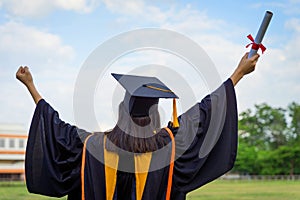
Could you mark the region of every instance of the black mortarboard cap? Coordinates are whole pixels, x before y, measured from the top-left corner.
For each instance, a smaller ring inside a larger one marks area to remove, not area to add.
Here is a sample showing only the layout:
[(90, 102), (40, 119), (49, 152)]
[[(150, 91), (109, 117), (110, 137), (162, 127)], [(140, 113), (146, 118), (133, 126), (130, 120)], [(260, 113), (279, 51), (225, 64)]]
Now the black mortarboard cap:
[(142, 76), (130, 75), (118, 74), (112, 73), (112, 75), (124, 88), (131, 96), (138, 97), (159, 98), (178, 98), (168, 87), (157, 78), (155, 77), (150, 77)]
[[(174, 99), (173, 102), (173, 118), (177, 118), (176, 103), (175, 98), (179, 97), (162, 82), (158, 78), (154, 77), (142, 76), (132, 75), (118, 74), (112, 73), (112, 76), (123, 86), (126, 91), (124, 101), (125, 105), (128, 109), (129, 113), (134, 116), (142, 116), (147, 115), (151, 106), (158, 103), (159, 98), (170, 98)], [(176, 121), (175, 124), (179, 124)]]

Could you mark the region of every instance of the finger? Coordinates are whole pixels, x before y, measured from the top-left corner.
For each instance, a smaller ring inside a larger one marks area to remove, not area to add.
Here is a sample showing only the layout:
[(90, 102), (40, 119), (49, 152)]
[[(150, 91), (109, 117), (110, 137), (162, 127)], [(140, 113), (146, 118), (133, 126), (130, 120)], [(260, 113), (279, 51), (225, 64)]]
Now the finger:
[(17, 71), (16, 74), (17, 75), (22, 73), (23, 68), (24, 67), (20, 66)]
[(19, 78), (22, 73), (23, 68), (24, 67), (20, 66), (17, 71), (16, 74), (16, 78), (19, 79)]
[(28, 73), (29, 71), (29, 69), (26, 65), (24, 68), (24, 73)]
[(253, 61), (254, 61), (258, 60), (259, 56), (260, 55), (256, 53), (256, 54), (251, 57), (250, 59)]

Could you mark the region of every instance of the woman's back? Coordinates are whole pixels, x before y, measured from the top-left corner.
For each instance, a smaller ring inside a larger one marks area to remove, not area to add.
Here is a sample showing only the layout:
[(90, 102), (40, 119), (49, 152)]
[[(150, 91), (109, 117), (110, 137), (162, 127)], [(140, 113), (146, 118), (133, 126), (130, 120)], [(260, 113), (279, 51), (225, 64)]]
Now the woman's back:
[(83, 168), (84, 174), (82, 182), (84, 182), (84, 193), (85, 199), (106, 199), (106, 195), (109, 194), (112, 199), (145, 199), (166, 199), (169, 177), (172, 148), (171, 139), (168, 132), (164, 129), (155, 134), (155, 137), (165, 141), (159, 142), (166, 145), (160, 147), (157, 151), (145, 153), (135, 153), (119, 150), (118, 152), (110, 151), (105, 148), (105, 143), (109, 142), (107, 139), (107, 135), (103, 133), (96, 133), (87, 140), (85, 148), (86, 148), (84, 159), (85, 159)]

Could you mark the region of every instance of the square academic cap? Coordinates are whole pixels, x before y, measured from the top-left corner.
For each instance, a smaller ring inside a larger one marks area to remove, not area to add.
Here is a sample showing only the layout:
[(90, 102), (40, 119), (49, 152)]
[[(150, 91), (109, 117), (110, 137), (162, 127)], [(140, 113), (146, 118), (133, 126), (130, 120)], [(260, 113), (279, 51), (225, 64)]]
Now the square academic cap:
[(118, 74), (112, 73), (112, 75), (124, 88), (131, 96), (138, 97), (159, 98), (178, 98), (165, 84), (161, 82), (158, 78), (154, 77), (139, 76), (131, 75)]
[(142, 116), (147, 115), (151, 106), (158, 103), (158, 98), (173, 98), (173, 124), (178, 127), (177, 114), (176, 103), (175, 98), (179, 97), (173, 93), (165, 84), (155, 77), (140, 76), (132, 75), (118, 74), (112, 73), (112, 76), (123, 86), (126, 91), (124, 101), (127, 107), (130, 114), (134, 116)]

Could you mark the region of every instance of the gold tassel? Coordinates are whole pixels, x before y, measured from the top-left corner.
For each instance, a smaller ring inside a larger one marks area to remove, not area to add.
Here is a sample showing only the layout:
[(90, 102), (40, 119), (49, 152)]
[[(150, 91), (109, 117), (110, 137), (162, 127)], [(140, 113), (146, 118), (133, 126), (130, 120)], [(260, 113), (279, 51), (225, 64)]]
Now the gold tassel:
[(177, 116), (177, 111), (176, 100), (174, 97), (173, 102), (173, 126), (172, 124), (173, 128), (178, 128), (179, 126), (179, 124)]

